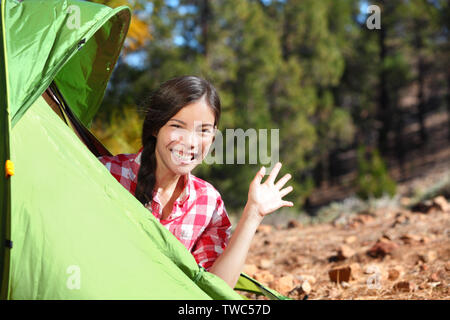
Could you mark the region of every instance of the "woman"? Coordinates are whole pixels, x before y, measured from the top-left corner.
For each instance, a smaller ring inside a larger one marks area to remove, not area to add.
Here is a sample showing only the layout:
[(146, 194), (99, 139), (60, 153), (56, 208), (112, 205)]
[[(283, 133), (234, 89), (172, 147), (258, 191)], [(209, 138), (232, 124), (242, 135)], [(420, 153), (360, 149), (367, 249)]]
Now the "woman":
[(281, 200), (285, 195), (292, 191), (292, 187), (282, 188), (291, 177), (288, 173), (275, 183), (275, 179), (281, 167), (281, 163), (277, 163), (265, 182), (261, 183), (266, 171), (263, 166), (250, 184), (247, 203), (233, 235), (230, 240), (231, 225), (222, 199), (218, 191), (209, 183), (192, 175), (191, 171), (205, 158), (214, 140), (221, 112), (220, 100), (215, 88), (206, 80), (193, 76), (183, 76), (166, 81), (150, 97), (147, 104), (142, 136), (142, 147), (137, 154), (122, 154), (115, 156), (104, 156), (99, 158), (122, 185), (126, 188), (169, 230), (177, 237), (193, 255), (199, 265), (220, 277), (233, 288), (237, 282), (253, 237), (264, 216), (284, 206), (293, 206), (292, 202)]

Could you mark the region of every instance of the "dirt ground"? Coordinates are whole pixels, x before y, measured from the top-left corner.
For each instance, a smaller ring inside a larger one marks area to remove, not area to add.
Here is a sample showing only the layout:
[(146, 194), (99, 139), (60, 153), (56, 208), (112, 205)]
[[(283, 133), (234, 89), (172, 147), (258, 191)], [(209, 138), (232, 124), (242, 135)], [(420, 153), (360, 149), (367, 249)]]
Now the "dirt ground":
[[(331, 223), (303, 226), (295, 219), (282, 226), (261, 225), (253, 240), (246, 262), (244, 272), (272, 288), (293, 299), (332, 299), (450, 299), (450, 203), (441, 196), (419, 204), (410, 210), (405, 208), (391, 209), (378, 209), (340, 217)], [(253, 294), (244, 293), (247, 297), (261, 299)]]

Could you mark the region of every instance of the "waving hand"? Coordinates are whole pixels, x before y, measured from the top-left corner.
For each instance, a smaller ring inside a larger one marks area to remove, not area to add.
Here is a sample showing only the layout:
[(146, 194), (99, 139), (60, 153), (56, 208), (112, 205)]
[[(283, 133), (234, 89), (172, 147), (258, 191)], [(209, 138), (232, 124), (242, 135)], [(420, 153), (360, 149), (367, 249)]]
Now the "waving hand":
[(285, 175), (275, 183), (275, 180), (281, 168), (282, 165), (279, 161), (272, 170), (268, 178), (262, 184), (262, 180), (265, 174), (265, 167), (262, 167), (258, 172), (250, 185), (248, 197), (248, 204), (256, 208), (261, 216), (264, 216), (269, 214), (284, 206), (292, 207), (293, 203), (289, 201), (284, 201), (282, 198), (293, 190), (293, 186), (283, 187), (291, 177), (290, 173)]

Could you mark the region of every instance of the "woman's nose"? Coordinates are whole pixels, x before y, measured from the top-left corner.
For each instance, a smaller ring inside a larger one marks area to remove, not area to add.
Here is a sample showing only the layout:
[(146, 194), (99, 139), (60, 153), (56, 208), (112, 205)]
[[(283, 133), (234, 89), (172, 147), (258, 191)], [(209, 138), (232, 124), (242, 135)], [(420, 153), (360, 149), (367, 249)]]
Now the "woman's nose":
[(189, 150), (195, 149), (198, 145), (200, 140), (198, 133), (193, 130), (187, 130), (182, 134), (181, 138), (182, 142), (187, 146), (185, 147), (190, 149)]

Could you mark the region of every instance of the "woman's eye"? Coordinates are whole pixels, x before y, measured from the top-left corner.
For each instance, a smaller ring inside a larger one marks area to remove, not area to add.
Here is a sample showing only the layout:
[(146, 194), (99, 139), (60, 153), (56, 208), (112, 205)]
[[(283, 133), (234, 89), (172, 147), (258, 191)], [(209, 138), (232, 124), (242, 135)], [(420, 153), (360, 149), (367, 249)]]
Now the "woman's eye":
[(170, 126), (177, 128), (181, 128), (181, 126), (174, 124), (173, 124)]
[(202, 130), (201, 134), (207, 136), (211, 136), (213, 133), (214, 132), (210, 129), (202, 129)]

